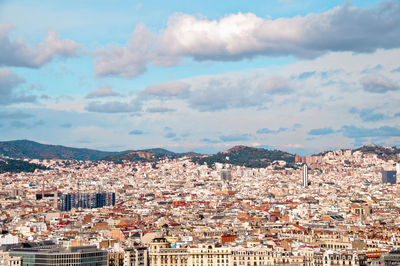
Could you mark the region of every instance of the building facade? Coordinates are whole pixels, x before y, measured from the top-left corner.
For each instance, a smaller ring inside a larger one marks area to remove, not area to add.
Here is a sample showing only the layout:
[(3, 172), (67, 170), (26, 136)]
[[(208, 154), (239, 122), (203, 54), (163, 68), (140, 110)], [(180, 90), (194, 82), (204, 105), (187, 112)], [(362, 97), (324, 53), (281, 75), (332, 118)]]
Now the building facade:
[(390, 171), (382, 170), (381, 175), (382, 173), (382, 183), (385, 184), (396, 184), (396, 171)]
[(21, 262), (21, 265), (26, 266), (43, 265), (41, 266), (50, 265), (55, 265), (64, 266), (71, 265), (94, 266), (103, 266), (107, 265), (107, 252), (100, 250), (93, 246), (61, 248), (43, 248), (39, 249), (33, 248), (14, 248), (9, 251), (9, 256), (14, 258), (19, 257)]
[(164, 238), (156, 238), (150, 243), (149, 252), (149, 264), (147, 265), (154, 266), (184, 266), (188, 265), (188, 250), (185, 248), (172, 248), (169, 242)]
[(59, 199), (58, 206), (59, 211), (69, 211), (73, 208), (81, 208), (85, 209), (94, 208), (102, 208), (100, 207), (115, 205), (115, 192), (89, 192), (87, 193), (74, 193), (62, 194)]
[(308, 185), (308, 169), (307, 164), (304, 164), (303, 167), (302, 175), (303, 179), (303, 187), (307, 187)]
[(124, 266), (147, 266), (148, 264), (148, 251), (147, 247), (133, 247), (135, 248), (125, 249), (124, 254)]

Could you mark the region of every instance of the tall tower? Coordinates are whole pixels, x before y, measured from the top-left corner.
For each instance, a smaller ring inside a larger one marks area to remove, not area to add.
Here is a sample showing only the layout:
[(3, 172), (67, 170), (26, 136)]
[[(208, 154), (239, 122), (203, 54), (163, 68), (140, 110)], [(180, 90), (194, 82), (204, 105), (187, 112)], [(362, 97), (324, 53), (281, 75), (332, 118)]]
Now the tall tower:
[(382, 183), (384, 184), (388, 183), (389, 184), (396, 184), (396, 171), (391, 171), (383, 170), (381, 171), (382, 179)]
[(303, 179), (303, 187), (307, 187), (308, 185), (308, 169), (307, 164), (304, 164), (303, 167), (303, 173), (302, 171), (303, 175), (302, 173)]
[(43, 176), (42, 183), (42, 201), (44, 201), (45, 194), (44, 189), (45, 191), (45, 180)]
[(55, 210), (58, 210), (58, 190), (57, 187), (54, 193), (54, 202), (53, 204), (55, 205), (53, 206)]

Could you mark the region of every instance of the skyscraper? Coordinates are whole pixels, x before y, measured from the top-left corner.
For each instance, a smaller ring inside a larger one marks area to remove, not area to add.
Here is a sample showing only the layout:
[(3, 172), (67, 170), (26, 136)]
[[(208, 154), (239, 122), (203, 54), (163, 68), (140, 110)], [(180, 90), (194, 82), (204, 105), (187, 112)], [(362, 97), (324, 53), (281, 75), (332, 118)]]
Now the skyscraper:
[(231, 181), (232, 177), (232, 174), (230, 169), (222, 169), (221, 172), (221, 180), (224, 181)]
[(382, 183), (385, 184), (387, 183), (392, 184), (396, 184), (396, 171), (390, 171), (382, 170), (381, 175), (382, 173)]
[(303, 167), (303, 187), (307, 187), (308, 185), (308, 169), (307, 164), (304, 164)]
[(115, 205), (115, 192), (88, 192), (86, 193), (78, 193), (80, 194), (74, 193), (62, 194), (60, 198), (59, 207), (59, 211), (69, 211), (73, 208), (84, 208), (82, 209), (91, 208), (100, 208), (106, 206)]

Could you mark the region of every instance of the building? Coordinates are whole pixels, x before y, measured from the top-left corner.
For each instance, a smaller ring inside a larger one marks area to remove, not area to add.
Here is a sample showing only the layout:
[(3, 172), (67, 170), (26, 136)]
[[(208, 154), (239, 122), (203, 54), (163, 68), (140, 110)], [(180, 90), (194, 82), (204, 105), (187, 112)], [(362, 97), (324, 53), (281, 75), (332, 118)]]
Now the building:
[(224, 181), (231, 181), (232, 177), (232, 174), (230, 169), (222, 169), (221, 172), (221, 180)]
[(58, 209), (61, 211), (69, 211), (73, 208), (81, 208), (85, 209), (92, 208), (102, 208), (100, 207), (115, 205), (115, 192), (89, 192), (87, 193), (74, 193), (62, 194), (58, 203)]
[(64, 194), (62, 195), (61, 195), (60, 199), (61, 203), (60, 201), (58, 208), (60, 211), (70, 211), (73, 207), (75, 204), (73, 200), (73, 194)]
[(20, 257), (15, 257), (9, 256), (9, 253), (7, 252), (0, 251), (0, 265), (3, 266), (18, 266), (22, 265), (22, 261)]
[(234, 242), (236, 240), (237, 236), (235, 235), (222, 235), (221, 237), (221, 241), (222, 245), (228, 242)]
[(107, 252), (98, 249), (94, 246), (79, 246), (81, 247), (59, 248), (50, 247), (32, 248), (31, 247), (25, 248), (26, 247), (18, 248), (19, 247), (11, 248), (8, 252), (9, 256), (14, 258), (19, 257), (21, 260), (21, 265), (25, 266), (32, 265), (83, 265), (100, 266), (107, 265)]
[(391, 171), (383, 170), (381, 171), (382, 177), (382, 183), (385, 184), (396, 184), (396, 171)]
[(349, 205), (350, 211), (350, 212), (359, 215), (363, 215), (367, 214), (367, 215), (372, 213), (372, 211), (371, 207), (368, 203), (363, 200), (352, 200), (350, 206)]
[(4, 252), (0, 250), (0, 265), (5, 265), (5, 260), (7, 256), (8, 253)]
[(324, 251), (322, 250), (318, 252), (315, 252), (314, 257), (314, 264), (312, 264), (316, 266), (335, 265), (365, 265), (365, 261), (360, 261), (360, 259), (366, 259), (362, 256), (357, 256), (359, 255), (355, 254), (344, 252), (335, 252), (331, 250), (328, 250)]
[(394, 250), (396, 251), (392, 251), (387, 254), (383, 255), (384, 265), (392, 266), (390, 265), (400, 265), (400, 250)]
[(108, 260), (107, 263), (108, 266), (123, 266), (124, 264), (124, 253), (122, 252), (115, 252), (111, 253), (108, 253), (107, 260)]
[(297, 154), (295, 154), (295, 163), (301, 163), (308, 164), (321, 163), (322, 161), (323, 156), (301, 156)]
[(8, 234), (3, 236), (0, 235), (0, 246), (5, 245), (11, 245), (16, 244), (20, 241), (19, 240), (18, 236), (10, 235), (12, 234)]
[(147, 265), (154, 266), (184, 266), (188, 265), (188, 250), (185, 248), (172, 248), (169, 242), (164, 238), (156, 238), (150, 243), (149, 258), (149, 264)]
[(147, 266), (148, 264), (148, 251), (147, 247), (139, 246), (133, 248), (125, 249), (124, 256), (123, 265), (126, 266)]
[(303, 187), (307, 187), (308, 185), (308, 169), (307, 164), (304, 164), (303, 167), (302, 178), (303, 176)]
[(228, 247), (217, 247), (213, 244), (203, 244), (196, 248), (190, 248), (189, 250), (188, 265), (195, 266), (205, 266), (203, 265), (212, 266), (227, 266), (231, 265), (232, 253), (231, 249)]
[(272, 265), (273, 263), (272, 257), (272, 252), (268, 251), (266, 248), (260, 247), (245, 248), (241, 247), (234, 247), (236, 248), (232, 248), (232, 261), (231, 265), (235, 266), (246, 265)]

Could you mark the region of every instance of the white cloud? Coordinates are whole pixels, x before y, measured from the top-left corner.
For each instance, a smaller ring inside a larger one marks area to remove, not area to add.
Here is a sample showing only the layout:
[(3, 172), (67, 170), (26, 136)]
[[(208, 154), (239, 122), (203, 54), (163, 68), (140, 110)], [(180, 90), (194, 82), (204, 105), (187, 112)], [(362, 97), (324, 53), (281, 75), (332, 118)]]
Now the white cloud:
[(11, 40), (8, 35), (9, 31), (13, 28), (9, 25), (0, 25), (0, 66), (11, 66), (24, 67), (37, 68), (52, 60), (55, 56), (64, 57), (72, 57), (77, 55), (78, 50), (82, 48), (82, 45), (70, 40), (60, 40), (57, 32), (53, 31), (49, 32), (45, 40), (38, 44), (37, 47), (30, 47), (21, 37), (16, 40)]
[(27, 94), (24, 90), (18, 90), (19, 85), (24, 83), (25, 79), (21, 77), (12, 71), (4, 68), (0, 68), (0, 105), (7, 105), (17, 103), (32, 102), (36, 100), (35, 96)]
[(90, 112), (107, 113), (125, 113), (136, 112), (141, 110), (141, 105), (139, 104), (135, 104), (135, 101), (127, 102), (129, 103), (124, 102), (114, 101), (105, 102), (93, 101), (95, 102), (90, 102), (85, 108), (86, 110)]
[(289, 94), (294, 92), (292, 82), (284, 77), (278, 76), (273, 76), (266, 74), (250, 74), (230, 73), (230, 74), (210, 76), (206, 76), (195, 78), (191, 80), (192, 87), (190, 92), (184, 99), (191, 108), (201, 111), (215, 111), (236, 108), (265, 107), (267, 103), (271, 101), (275, 95)]
[(323, 13), (310, 14), (302, 17), (267, 19), (261, 18), (251, 13), (244, 13), (232, 14), (219, 20), (209, 20), (185, 14), (178, 14), (171, 18), (166, 29), (161, 38), (162, 47), (169, 53), (182, 56), (189, 56), (199, 60), (236, 60), (244, 58), (249, 58), (260, 55), (275, 56), (291, 55), (302, 58), (313, 58), (329, 52), (336, 51), (371, 52), (379, 48), (389, 48), (400, 47), (400, 30), (397, 26), (400, 22), (400, 4), (395, 1), (382, 3), (371, 9), (359, 8), (348, 3)]
[(94, 91), (93, 91), (86, 96), (86, 98), (97, 98), (104, 97), (115, 96), (119, 96), (120, 94), (112, 90), (111, 86), (107, 85), (107, 86), (100, 88)]
[(153, 113), (162, 113), (175, 112), (176, 110), (171, 108), (165, 107), (151, 107), (146, 109), (146, 112)]
[(186, 93), (190, 87), (190, 85), (186, 83), (182, 82), (177, 82), (173, 81), (171, 82), (167, 82), (155, 84), (148, 86), (143, 92), (147, 95), (164, 97), (162, 96), (181, 96), (181, 95)]
[(138, 24), (132, 35), (132, 38), (127, 42), (126, 47), (109, 46), (104, 49), (99, 49), (93, 53), (97, 57), (94, 61), (95, 71), (98, 76), (113, 76), (111, 75), (119, 76), (123, 78), (133, 78), (147, 71), (147, 64), (151, 62), (156, 65), (168, 66), (177, 62), (173, 58), (166, 56), (162, 56), (155, 53), (153, 48), (156, 36), (142, 24)]
[(167, 66), (175, 65), (183, 57), (190, 57), (197, 60), (232, 61), (259, 56), (285, 56), (289, 55), (301, 58), (314, 58), (332, 52), (344, 51), (368, 53), (380, 49), (390, 49), (400, 47), (400, 30), (398, 26), (400, 22), (400, 2), (393, 0), (378, 4), (371, 9), (355, 7), (348, 3), (325, 12), (287, 18), (266, 19), (251, 13), (243, 13), (231, 14), (218, 20), (211, 20), (201, 17), (185, 14), (175, 14), (169, 20), (167, 27), (157, 35), (152, 33), (142, 25), (137, 26), (132, 37), (125, 47), (110, 47), (97, 51), (97, 58), (95, 62), (96, 73), (100, 76), (114, 75), (126, 78), (135, 77), (145, 72), (148, 64)]
[[(227, 74), (195, 77), (180, 81), (166, 82), (154, 84), (147, 87), (137, 96), (136, 101), (144, 103), (153, 100), (158, 99), (164, 102), (169, 102), (174, 99), (184, 103), (195, 110), (204, 111), (215, 111), (236, 108), (259, 107), (263, 106), (266, 102), (270, 101), (274, 95), (284, 95), (294, 93), (292, 82), (286, 78), (279, 76), (272, 76), (264, 73), (260, 74), (229, 73)], [(151, 102), (152, 106), (156, 103)], [(170, 105), (169, 109), (174, 106)]]
[(387, 79), (388, 78), (381, 77), (374, 75), (369, 75), (367, 76), (366, 76), (361, 79), (361, 83), (365, 91), (375, 93), (385, 93), (389, 91), (395, 91), (400, 90), (400, 85), (399, 85), (394, 82)]
[[(379, 50), (373, 53), (361, 53), (341, 52), (329, 53), (314, 60), (300, 61), (274, 69), (257, 69), (205, 76), (200, 76), (150, 85), (125, 101), (107, 103), (103, 100), (87, 106), (86, 110), (100, 112), (99, 117), (108, 117), (125, 125), (130, 125), (122, 132), (129, 132), (134, 128), (147, 132), (140, 139), (140, 145), (150, 146), (166, 145), (172, 147), (175, 138), (165, 139), (163, 128), (168, 125), (178, 138), (182, 133), (190, 133), (190, 137), (180, 140), (176, 145), (184, 148), (195, 146), (198, 151), (207, 146), (208, 150), (221, 150), (225, 145), (232, 146), (234, 142), (248, 145), (254, 142), (265, 146), (295, 150), (302, 149), (306, 152), (316, 152), (333, 147), (351, 147), (355, 137), (349, 138), (344, 134), (343, 126), (351, 125), (359, 129), (385, 128), (397, 122), (395, 115), (400, 97), (396, 92), (381, 93), (379, 102), (375, 94), (364, 90), (361, 81), (366, 75), (364, 70), (373, 68), (379, 64), (379, 71), (372, 74), (379, 80), (386, 80), (393, 84), (399, 84), (400, 74), (391, 70), (397, 68), (400, 57), (400, 48), (389, 50)], [(374, 121), (373, 127), (358, 115), (350, 111), (351, 106), (360, 110), (368, 108), (370, 113), (378, 113), (387, 118)], [(327, 137), (318, 137), (310, 138), (309, 131), (317, 128), (335, 131)], [(398, 145), (398, 136), (390, 136), (381, 139), (388, 145)], [(261, 128), (269, 128), (263, 132), (280, 131), (280, 134), (255, 134)], [(137, 111), (132, 102), (142, 103), (143, 108)], [(302, 125), (294, 130), (290, 130), (296, 122)], [(159, 113), (171, 109), (177, 110), (166, 114)], [(234, 136), (231, 143), (226, 142), (229, 136)], [(104, 111), (117, 114), (104, 116)], [(243, 133), (243, 141), (238, 139)], [(337, 133), (340, 128), (343, 133)], [(295, 144), (302, 143), (303, 147)], [(225, 136), (223, 141), (220, 136)]]

